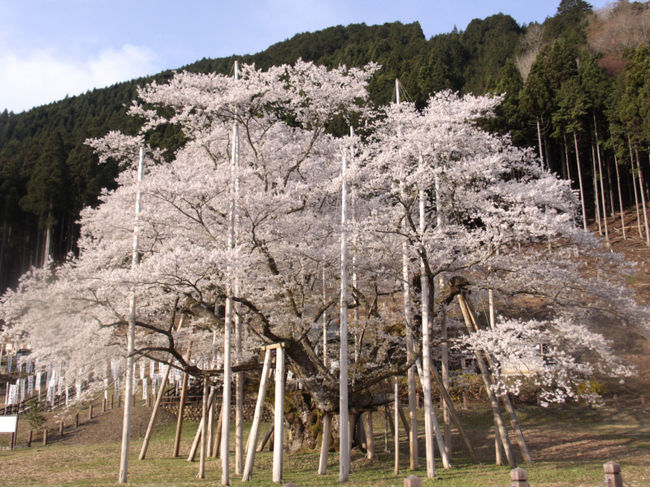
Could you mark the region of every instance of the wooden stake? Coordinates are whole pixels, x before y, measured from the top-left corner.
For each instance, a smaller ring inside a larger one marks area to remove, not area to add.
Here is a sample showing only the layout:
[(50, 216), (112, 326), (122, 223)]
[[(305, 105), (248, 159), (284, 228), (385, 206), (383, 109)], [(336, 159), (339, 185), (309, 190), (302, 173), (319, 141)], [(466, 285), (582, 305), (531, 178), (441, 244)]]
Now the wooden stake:
[(28, 437), (27, 446), (30, 447), (31, 447), (31, 445), (33, 437), (33, 430), (30, 429)]
[(79, 424), (79, 415), (78, 411), (75, 415), (75, 428), (78, 428)]
[(169, 375), (171, 367), (168, 365), (166, 368), (163, 378), (158, 391), (156, 399), (150, 418), (145, 435), (141, 449), (139, 457), (140, 460), (144, 460), (146, 455), (154, 424), (157, 414), (167, 382)]
[(284, 377), (285, 373), (284, 360), (284, 348), (280, 347), (276, 349), (276, 366), (275, 389), (274, 441), (273, 464), (273, 482), (278, 483), (282, 483), (282, 474), (284, 423)]
[(88, 421), (91, 421), (93, 418), (93, 404), (90, 404), (88, 411)]
[(102, 403), (102, 413), (105, 413), (107, 409), (107, 399), (105, 398), (103, 398)]
[(43, 446), (47, 445), (47, 429), (44, 429), (43, 432), (43, 437), (42, 442)]
[(253, 420), (247, 443), (247, 451), (242, 481), (248, 481), (252, 479), (253, 465), (254, 467), (255, 451), (258, 438), (262, 412), (267, 386), (270, 367), (271, 355), (271, 350), (267, 349), (265, 352), (263, 367), (260, 379), (260, 384), (258, 392)]
[(59, 433), (62, 438), (64, 434), (64, 420), (61, 420), (59, 426)]

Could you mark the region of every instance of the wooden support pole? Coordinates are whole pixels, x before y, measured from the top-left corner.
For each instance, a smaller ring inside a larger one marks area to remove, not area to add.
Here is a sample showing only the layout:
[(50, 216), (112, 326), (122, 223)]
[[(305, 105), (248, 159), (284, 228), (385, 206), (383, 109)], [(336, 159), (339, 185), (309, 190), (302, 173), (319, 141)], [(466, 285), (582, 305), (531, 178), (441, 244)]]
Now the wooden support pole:
[(273, 462), (273, 482), (278, 483), (282, 482), (283, 443), (284, 429), (284, 377), (285, 373), (284, 354), (284, 348), (279, 346), (276, 350), (276, 366), (275, 389), (274, 441)]
[(114, 396), (115, 395), (111, 394), (110, 405), (110, 406), (111, 411), (114, 407)]
[[(208, 409), (207, 438), (207, 454), (209, 458), (212, 454), (214, 446), (214, 439), (215, 441), (214, 432), (215, 428), (214, 427), (215, 405), (213, 400), (212, 406)], [(211, 394), (215, 386), (211, 386)]]
[(102, 413), (105, 413), (107, 409), (107, 399), (105, 398), (103, 398), (102, 403)]
[[(178, 457), (179, 455), (181, 436), (182, 432), (183, 420), (183, 416), (186, 396), (187, 390), (188, 378), (188, 374), (184, 371), (182, 378), (181, 394), (179, 402), (177, 420), (177, 424), (174, 444), (173, 453), (173, 457)], [(189, 362), (191, 351), (191, 343), (186, 354), (186, 362)]]
[(399, 423), (400, 419), (399, 414), (399, 391), (398, 378), (394, 377), (393, 383), (394, 401), (394, 427), (393, 431), (394, 435), (394, 474), (397, 475), (399, 474)]
[[(431, 422), (433, 429), (433, 434), (437, 443), (444, 469), (452, 468), (447, 456), (447, 451), (435, 412), (435, 408), (433, 404), (431, 404)], [(424, 371), (420, 359), (416, 359), (416, 366), (421, 383), (423, 383)], [(429, 381), (431, 376), (431, 373), (434, 367), (429, 366)]]
[(456, 426), (460, 435), (464, 445), (472, 462), (476, 464), (479, 463), (468, 437), (463, 427), (456, 409), (440, 375), (435, 367), (431, 367), (431, 371), (432, 375), (439, 386), (443, 400), (447, 406), (447, 410), (452, 420)]
[(64, 434), (64, 420), (61, 420), (59, 426), (59, 433), (62, 438)]
[(93, 404), (90, 404), (88, 411), (88, 421), (91, 421), (93, 418)]
[(220, 412), (215, 433), (215, 441), (213, 446), (212, 457), (216, 458), (220, 456), (220, 448), (221, 444), (220, 443), (221, 431), (223, 422), (224, 414), (224, 408), (223, 402), (219, 410)]
[(206, 452), (207, 446), (207, 438), (208, 404), (208, 392), (209, 388), (208, 383), (208, 378), (207, 376), (203, 378), (203, 389), (202, 412), (201, 424), (203, 433), (201, 438), (200, 457), (198, 479), (205, 479)]
[[(495, 423), (499, 431), (510, 468), (513, 469), (517, 467), (514, 454), (501, 413), (498, 400), (493, 390), (491, 378), (485, 361), (482, 353), (476, 350), (475, 355), (477, 361), (494, 416)], [(469, 310), (466, 306), (466, 302), (462, 294), (458, 294), (457, 296), (461, 311), (463, 315), (468, 333), (473, 333), (473, 330)]]
[(392, 424), (390, 416), (389, 409), (388, 405), (385, 405), (384, 410), (384, 451), (389, 453), (389, 431), (391, 428)]
[(258, 438), (261, 419), (267, 387), (271, 358), (271, 349), (266, 349), (265, 354), (256, 403), (253, 420), (247, 443), (247, 450), (242, 480), (245, 482), (252, 479), (253, 465), (254, 467), (255, 452)]
[(43, 446), (47, 445), (47, 428), (45, 428), (44, 430), (43, 428), (43, 433), (42, 442)]
[(168, 365), (166, 368), (163, 378), (158, 391), (156, 399), (150, 418), (145, 435), (141, 449), (139, 457), (140, 460), (144, 460), (145, 458), (151, 436), (153, 430), (153, 426), (156, 418), (165, 388), (169, 375), (171, 367)]
[(332, 415), (328, 413), (323, 415), (322, 438), (320, 453), (318, 475), (325, 475), (327, 470), (327, 466), (329, 447), (329, 443), (331, 431)]
[(495, 428), (494, 432), (495, 436), (495, 464), (499, 466), (503, 465), (503, 443), (501, 439), (497, 425), (495, 423)]
[(30, 429), (29, 432), (27, 444), (28, 447), (31, 447), (32, 442), (33, 438), (33, 430)]
[(398, 406), (399, 415), (407, 435), (408, 436), (410, 437), (410, 428), (409, 421), (408, 421), (403, 408), (400, 403)]
[(78, 428), (79, 426), (79, 414), (80, 413), (76, 412), (75, 417), (75, 428)]
[(256, 450), (257, 453), (261, 452), (270, 440), (273, 434), (274, 430), (274, 426), (275, 425), (271, 424), (268, 430), (258, 446)]
[[(189, 462), (193, 462), (195, 459), (196, 453), (199, 447), (200, 442), (203, 436), (203, 431), (204, 425), (203, 416), (202, 414), (201, 420), (198, 425), (196, 433), (192, 444), (190, 450), (187, 460)], [(214, 390), (212, 390), (207, 400), (207, 408), (211, 407), (214, 400)]]
[[(515, 411), (511, 401), (507, 393), (500, 396), (502, 402), (510, 418), (511, 425), (515, 433), (515, 437), (523, 457), (527, 465), (533, 465), (534, 463), (529, 451)], [(478, 331), (478, 323), (470, 302), (466, 298), (462, 297), (475, 330)], [(494, 364), (489, 354), (484, 354), (489, 367), (494, 371)], [(501, 442), (504, 442), (502, 435), (500, 435)]]
[(368, 460), (374, 459), (375, 450), (374, 443), (374, 439), (372, 411), (367, 411), (362, 417), (365, 431), (366, 441), (366, 448), (367, 452), (366, 456)]

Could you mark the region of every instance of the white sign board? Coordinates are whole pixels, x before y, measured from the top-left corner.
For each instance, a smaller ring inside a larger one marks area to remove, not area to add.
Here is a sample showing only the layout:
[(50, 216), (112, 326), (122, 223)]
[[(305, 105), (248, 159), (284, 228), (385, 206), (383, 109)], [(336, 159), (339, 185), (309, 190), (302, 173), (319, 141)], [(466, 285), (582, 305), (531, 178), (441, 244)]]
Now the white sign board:
[(15, 433), (17, 426), (17, 416), (0, 416), (0, 433)]

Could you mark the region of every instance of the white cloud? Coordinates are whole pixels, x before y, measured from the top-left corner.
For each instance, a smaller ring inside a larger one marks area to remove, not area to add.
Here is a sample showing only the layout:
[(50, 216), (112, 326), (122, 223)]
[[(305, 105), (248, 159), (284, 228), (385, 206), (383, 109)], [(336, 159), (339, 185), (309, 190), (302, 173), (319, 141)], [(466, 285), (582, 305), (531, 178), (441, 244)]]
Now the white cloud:
[(67, 95), (76, 95), (91, 89), (103, 87), (122, 81), (157, 72), (156, 57), (151, 50), (141, 47), (127, 44), (118, 49), (106, 49), (84, 59), (72, 59), (61, 53), (52, 49), (35, 49), (25, 52), (13, 51), (0, 45), (0, 110), (8, 109), (17, 113), (35, 106), (46, 104), (63, 98)]

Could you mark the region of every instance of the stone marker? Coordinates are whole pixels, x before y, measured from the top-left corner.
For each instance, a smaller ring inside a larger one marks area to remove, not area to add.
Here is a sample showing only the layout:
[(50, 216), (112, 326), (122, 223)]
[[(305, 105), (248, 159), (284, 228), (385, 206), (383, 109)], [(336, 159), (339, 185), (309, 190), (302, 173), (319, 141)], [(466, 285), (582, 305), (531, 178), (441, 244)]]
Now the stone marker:
[(404, 479), (404, 487), (422, 487), (422, 480), (418, 477), (414, 475), (412, 475)]
[(516, 468), (512, 470), (510, 474), (512, 482), (512, 487), (530, 487), (528, 480), (528, 475), (527, 471), (521, 468)]

